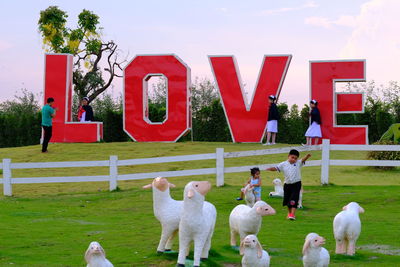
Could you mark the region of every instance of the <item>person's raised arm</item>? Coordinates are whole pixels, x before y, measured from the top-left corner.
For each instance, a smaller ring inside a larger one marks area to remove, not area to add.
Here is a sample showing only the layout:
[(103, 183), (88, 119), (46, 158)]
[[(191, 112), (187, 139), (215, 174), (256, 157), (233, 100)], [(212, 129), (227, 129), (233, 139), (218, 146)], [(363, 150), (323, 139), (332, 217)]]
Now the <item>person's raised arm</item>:
[(266, 169), (268, 171), (277, 171), (279, 170), (275, 167), (271, 167)]
[(305, 163), (311, 156), (311, 154), (307, 154), (306, 156), (301, 159), (302, 163)]

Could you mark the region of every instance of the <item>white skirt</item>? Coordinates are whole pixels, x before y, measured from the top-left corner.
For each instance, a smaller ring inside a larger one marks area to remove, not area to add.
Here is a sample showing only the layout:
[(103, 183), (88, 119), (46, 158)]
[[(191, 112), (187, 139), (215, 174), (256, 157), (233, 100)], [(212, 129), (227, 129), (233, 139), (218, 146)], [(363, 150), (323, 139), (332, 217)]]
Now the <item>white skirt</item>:
[(317, 122), (313, 122), (309, 127), (306, 132), (305, 135), (307, 137), (322, 137), (321, 131), (321, 127), (320, 126)]
[(267, 132), (277, 133), (278, 131), (278, 124), (277, 120), (271, 120), (267, 122)]

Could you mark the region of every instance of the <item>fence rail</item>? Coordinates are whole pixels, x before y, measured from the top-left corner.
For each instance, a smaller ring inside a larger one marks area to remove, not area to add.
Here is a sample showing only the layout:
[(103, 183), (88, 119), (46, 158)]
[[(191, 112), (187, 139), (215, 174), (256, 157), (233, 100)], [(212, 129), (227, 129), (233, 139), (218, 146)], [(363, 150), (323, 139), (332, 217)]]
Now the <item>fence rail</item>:
[[(110, 156), (110, 160), (94, 161), (49, 162), (31, 163), (12, 163), (10, 159), (4, 159), (0, 164), (0, 168), (3, 169), (3, 177), (0, 181), (3, 186), (3, 193), (7, 196), (12, 196), (12, 184), (50, 183), (87, 182), (109, 182), (109, 190), (116, 190), (119, 181), (153, 178), (158, 176), (171, 177), (216, 174), (216, 186), (224, 186), (224, 173), (234, 173), (247, 171), (255, 165), (231, 167), (225, 167), (224, 159), (243, 157), (288, 153), (291, 149), (296, 149), (300, 151), (315, 151), (322, 150), (322, 159), (308, 161), (305, 167), (321, 166), (321, 184), (329, 184), (329, 166), (389, 166), (400, 167), (400, 161), (390, 160), (338, 160), (330, 159), (330, 151), (344, 150), (345, 151), (400, 151), (400, 145), (330, 145), (330, 140), (324, 139), (321, 145), (309, 147), (291, 147), (233, 152), (224, 152), (224, 148), (217, 148), (215, 153), (177, 156), (119, 160), (117, 156)], [(77, 167), (109, 167), (109, 175), (87, 176), (47, 177), (12, 178), (12, 170), (17, 169), (58, 168), (74, 168)], [(141, 173), (127, 174), (118, 174), (118, 167), (123, 166), (127, 166), (176, 162), (195, 161), (197, 160), (215, 160), (215, 167), (209, 168)], [(269, 167), (276, 166), (277, 162), (273, 164), (268, 164), (258, 165), (261, 169), (265, 169)]]

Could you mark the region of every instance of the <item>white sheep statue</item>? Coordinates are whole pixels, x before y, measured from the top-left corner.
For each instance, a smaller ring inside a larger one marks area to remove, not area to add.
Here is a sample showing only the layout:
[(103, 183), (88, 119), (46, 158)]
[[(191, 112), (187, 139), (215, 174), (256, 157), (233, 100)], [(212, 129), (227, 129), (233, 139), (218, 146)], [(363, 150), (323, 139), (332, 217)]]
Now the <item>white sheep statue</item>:
[(272, 183), (273, 183), (274, 187), (274, 191), (269, 193), (269, 196), (272, 197), (283, 197), (284, 193), (283, 186), (282, 187), (282, 182), (279, 178), (275, 178)]
[(106, 259), (105, 252), (101, 245), (97, 242), (91, 242), (85, 254), (85, 259), (87, 263), (87, 267), (113, 267), (113, 265), (110, 261)]
[[(273, 183), (274, 187), (274, 191), (269, 193), (269, 196), (272, 197), (282, 198), (284, 196), (284, 192), (282, 184), (282, 182), (279, 178), (275, 178), (272, 183)], [(302, 203), (303, 192), (303, 188), (301, 188), (299, 198), (297, 209), (301, 209), (303, 208)]]
[(184, 192), (183, 209), (181, 214), (181, 218), (179, 226), (179, 249), (178, 260), (177, 262), (179, 267), (183, 267), (184, 266), (187, 254), (187, 249), (192, 241), (194, 241), (194, 267), (200, 267), (200, 259), (207, 259), (211, 245), (211, 240), (214, 230), (216, 219), (216, 209), (214, 205), (204, 200), (206, 194), (211, 190), (211, 184), (207, 181), (191, 181), (185, 187)]
[(257, 235), (249, 235), (245, 237), (241, 243), (240, 248), (240, 255), (243, 255), (242, 260), (242, 267), (269, 267), (270, 265), (270, 257), (268, 253), (264, 250), (263, 250), (261, 245), (256, 236)]
[(229, 220), (231, 239), (231, 246), (236, 246), (237, 242), (235, 237), (239, 234), (241, 242), (248, 235), (252, 234), (257, 235), (261, 226), (262, 216), (270, 215), (274, 215), (276, 213), (274, 209), (264, 201), (257, 201), (252, 208), (246, 205), (241, 204), (236, 206), (232, 211), (230, 215)]
[(142, 187), (145, 189), (152, 188), (153, 194), (153, 208), (154, 214), (157, 219), (161, 224), (162, 230), (160, 241), (157, 250), (159, 252), (170, 251), (172, 247), (173, 239), (178, 231), (180, 219), (180, 214), (182, 210), (183, 205), (183, 201), (177, 201), (171, 198), (170, 193), (170, 187), (175, 187), (175, 185), (169, 183), (167, 179), (160, 177), (156, 177), (152, 183)]
[(361, 230), (361, 222), (359, 217), (359, 213), (364, 213), (364, 209), (356, 202), (352, 202), (343, 207), (343, 211), (339, 212), (335, 217), (333, 221), (333, 227), (334, 235), (336, 242), (336, 254), (342, 254), (353, 255), (355, 254), (356, 242), (360, 234)]
[(321, 246), (325, 244), (325, 239), (317, 234), (315, 233), (309, 233), (306, 237), (302, 252), (303, 254), (303, 267), (328, 267), (330, 260), (330, 256), (328, 251), (323, 247)]
[(246, 204), (250, 207), (253, 207), (256, 198), (254, 193), (254, 189), (252, 185), (250, 184), (248, 184), (243, 188), (240, 190), (244, 193), (245, 199)]

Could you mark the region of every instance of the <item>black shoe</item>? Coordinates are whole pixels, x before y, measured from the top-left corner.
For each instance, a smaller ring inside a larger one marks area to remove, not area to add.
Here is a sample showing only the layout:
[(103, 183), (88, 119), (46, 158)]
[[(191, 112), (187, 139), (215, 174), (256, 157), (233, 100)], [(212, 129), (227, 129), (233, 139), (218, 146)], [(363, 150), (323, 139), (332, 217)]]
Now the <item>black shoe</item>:
[(244, 200), (240, 197), (236, 198), (237, 202), (238, 201)]

